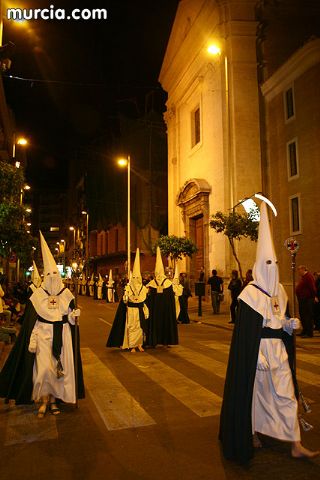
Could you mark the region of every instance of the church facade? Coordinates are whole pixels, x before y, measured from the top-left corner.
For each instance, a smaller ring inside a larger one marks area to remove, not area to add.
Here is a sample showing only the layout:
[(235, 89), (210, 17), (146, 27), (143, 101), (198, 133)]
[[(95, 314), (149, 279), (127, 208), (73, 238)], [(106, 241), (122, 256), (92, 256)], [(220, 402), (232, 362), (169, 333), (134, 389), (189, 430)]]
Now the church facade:
[[(314, 247), (314, 241), (318, 239), (316, 216), (319, 206), (319, 196), (317, 192), (320, 179), (318, 151), (319, 135), (319, 66), (320, 4), (315, 0), (308, 0), (305, 9), (298, 0), (180, 0), (158, 80), (168, 95), (165, 117), (168, 141), (168, 217), (169, 234), (186, 235), (195, 241), (199, 249), (197, 255), (184, 266), (196, 282), (201, 267), (205, 267), (205, 277), (209, 276), (211, 269), (216, 268), (220, 276), (229, 277), (231, 269), (237, 268), (226, 237), (210, 228), (210, 216), (218, 211), (228, 213), (236, 206), (237, 213), (245, 213), (238, 201), (261, 191), (276, 205), (279, 217), (271, 219), (283, 283), (290, 289), (291, 279), (290, 256), (284, 247), (284, 242), (290, 235), (301, 243), (298, 262), (306, 264), (311, 271), (320, 271), (320, 254)], [(256, 245), (248, 240), (240, 240), (237, 251), (244, 272), (254, 264)], [(293, 108), (289, 118), (285, 118), (287, 108)]]
[[(254, 1), (233, 2), (202, 0), (185, 0), (180, 2), (162, 66), (159, 80), (164, 90), (168, 92), (167, 111), (165, 115), (168, 139), (168, 217), (169, 234), (186, 235), (195, 241), (199, 249), (197, 255), (186, 268), (196, 281), (200, 268), (205, 267), (206, 277), (213, 267), (221, 274), (228, 276), (234, 264), (226, 237), (213, 231), (209, 225), (211, 215), (217, 211), (229, 212), (243, 198), (262, 190), (259, 125), (259, 94), (257, 81), (256, 38), (257, 23), (255, 19)], [(241, 240), (238, 254), (245, 253), (244, 269), (252, 265), (254, 249), (247, 240)], [(221, 50), (217, 55), (212, 49), (217, 47)]]

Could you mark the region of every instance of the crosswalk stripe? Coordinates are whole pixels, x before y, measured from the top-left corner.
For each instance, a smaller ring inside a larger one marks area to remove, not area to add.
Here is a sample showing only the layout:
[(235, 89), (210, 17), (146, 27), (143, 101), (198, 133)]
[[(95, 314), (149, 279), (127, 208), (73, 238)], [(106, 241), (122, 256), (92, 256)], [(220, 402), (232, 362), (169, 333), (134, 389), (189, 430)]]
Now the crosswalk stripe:
[(47, 415), (46, 421), (39, 421), (35, 412), (35, 405), (30, 406), (18, 406), (11, 409), (7, 407), (6, 409), (7, 417), (7, 422), (4, 446), (9, 446), (17, 444), (23, 444), (51, 440), (55, 440), (58, 438), (58, 434), (56, 422), (56, 418), (52, 415)]
[(297, 359), (303, 361), (312, 365), (320, 366), (320, 358), (318, 353), (316, 354), (298, 353), (297, 354)]
[(82, 348), (81, 351), (85, 380), (86, 388), (108, 430), (115, 430), (153, 425), (156, 423), (133, 397), (129, 393), (112, 372), (92, 351), (90, 348)]
[[(320, 375), (309, 371), (299, 367), (299, 363), (297, 366), (297, 377), (299, 382), (308, 384), (313, 385), (320, 385)], [(216, 342), (199, 342), (203, 345), (211, 349), (219, 351), (225, 353), (229, 353), (229, 345), (223, 344)], [(320, 364), (319, 359), (316, 355), (302, 353), (298, 353), (296, 358), (308, 363), (317, 365)]]
[(172, 349), (172, 353), (177, 354), (181, 358), (221, 378), (225, 379), (226, 369), (226, 363), (219, 361), (207, 356), (202, 354), (197, 351), (187, 348), (188, 347), (177, 346)]
[(100, 317), (98, 317), (99, 320), (107, 324), (112, 327), (112, 323), (111, 323)]
[(178, 400), (193, 412), (200, 417), (204, 417), (218, 415), (220, 412), (222, 400), (220, 396), (217, 395), (188, 378), (176, 370), (167, 365), (153, 356), (145, 352), (144, 355), (122, 354), (126, 359), (153, 381), (159, 385), (171, 395)]

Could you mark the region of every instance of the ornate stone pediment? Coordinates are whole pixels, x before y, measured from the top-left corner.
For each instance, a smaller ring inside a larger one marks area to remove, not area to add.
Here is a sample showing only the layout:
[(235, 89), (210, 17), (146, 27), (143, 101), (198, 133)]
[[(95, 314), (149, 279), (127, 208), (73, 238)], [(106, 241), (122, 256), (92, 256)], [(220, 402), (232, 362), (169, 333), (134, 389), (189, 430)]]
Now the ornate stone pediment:
[(185, 204), (195, 199), (199, 196), (203, 195), (208, 196), (211, 191), (211, 187), (208, 182), (204, 179), (195, 179), (195, 178), (187, 181), (182, 187), (177, 197), (176, 204), (181, 207)]

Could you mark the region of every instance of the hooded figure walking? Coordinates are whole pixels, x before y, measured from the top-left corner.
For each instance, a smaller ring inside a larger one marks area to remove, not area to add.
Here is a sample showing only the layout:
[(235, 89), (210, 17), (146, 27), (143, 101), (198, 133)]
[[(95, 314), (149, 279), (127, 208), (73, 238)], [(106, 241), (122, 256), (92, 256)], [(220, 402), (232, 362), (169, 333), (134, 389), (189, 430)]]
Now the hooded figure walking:
[(130, 281), (125, 287), (123, 297), (119, 304), (111, 331), (107, 343), (106, 347), (120, 347), (123, 349), (130, 349), (132, 353), (136, 352), (136, 347), (141, 352), (143, 352), (144, 335), (147, 328), (147, 321), (149, 314), (148, 306), (145, 303), (148, 290), (143, 284), (140, 268), (140, 257), (139, 248), (137, 248), (135, 260), (132, 275)]
[(254, 447), (258, 448), (262, 446), (257, 433), (259, 433), (285, 441), (291, 442), (291, 455), (296, 458), (305, 457), (310, 458), (317, 456), (320, 452), (312, 452), (302, 446), (298, 418), (298, 405), (293, 374), (293, 330), (301, 327), (298, 319), (286, 317), (288, 297), (279, 281), (279, 272), (268, 219), (266, 204), (262, 202), (260, 212), (260, 223), (255, 265), (253, 269), (253, 281), (248, 284), (238, 297), (239, 305), (230, 350), (220, 421), (220, 438), (224, 455), (227, 459), (246, 464), (253, 456)]
[[(68, 403), (75, 404), (77, 398), (84, 398), (84, 390), (81, 360), (79, 346), (74, 344), (75, 319), (80, 316), (80, 310), (75, 310), (74, 298), (69, 289), (64, 288), (61, 277), (49, 248), (41, 232), (40, 233), (41, 246), (44, 268), (44, 279), (41, 287), (36, 289), (32, 295), (26, 308), (25, 317), (21, 330), (6, 362), (0, 374), (0, 396), (8, 401), (13, 398), (17, 404), (27, 404), (33, 402), (40, 402), (38, 413), (38, 418), (43, 418), (47, 410), (56, 415), (60, 413), (55, 399)], [(75, 375), (75, 355), (77, 355), (78, 371)]]
[(156, 262), (155, 269), (155, 278), (146, 285), (149, 289), (148, 305), (149, 307), (149, 325), (146, 344), (153, 347), (159, 344), (166, 346), (178, 344), (178, 334), (175, 303), (175, 295), (173, 289), (172, 283), (165, 275), (159, 246), (157, 248)]

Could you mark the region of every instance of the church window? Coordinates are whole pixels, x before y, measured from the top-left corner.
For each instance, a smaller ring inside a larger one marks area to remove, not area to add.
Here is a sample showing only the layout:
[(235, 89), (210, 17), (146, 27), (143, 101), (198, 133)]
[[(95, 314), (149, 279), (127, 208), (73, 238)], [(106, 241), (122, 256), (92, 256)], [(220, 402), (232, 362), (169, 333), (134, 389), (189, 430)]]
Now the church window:
[(285, 105), (285, 109), (286, 121), (290, 120), (290, 119), (294, 118), (295, 114), (294, 98), (294, 94), (293, 87), (290, 87), (290, 88), (286, 90), (284, 95)]
[(200, 107), (198, 106), (193, 110), (192, 115), (192, 145), (191, 143), (192, 148), (199, 143), (200, 143), (201, 137), (201, 132), (200, 111)]
[(299, 175), (298, 153), (298, 147), (297, 140), (295, 139), (287, 143), (287, 158), (288, 172), (288, 176), (289, 180), (291, 180), (298, 177)]
[(292, 235), (301, 233), (301, 214), (300, 195), (298, 194), (294, 195), (289, 198), (290, 206), (290, 227), (291, 233)]

